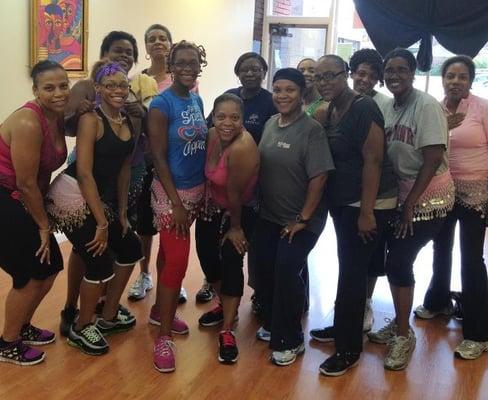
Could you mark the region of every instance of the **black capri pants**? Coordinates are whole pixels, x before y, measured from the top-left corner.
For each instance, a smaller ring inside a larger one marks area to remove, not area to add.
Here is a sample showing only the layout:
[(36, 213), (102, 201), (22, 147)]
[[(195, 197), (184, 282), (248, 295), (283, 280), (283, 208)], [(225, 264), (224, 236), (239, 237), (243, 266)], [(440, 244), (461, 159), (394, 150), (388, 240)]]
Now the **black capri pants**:
[(445, 218), (435, 218), (431, 220), (413, 222), (413, 235), (408, 234), (403, 238), (395, 239), (393, 226), (389, 233), (387, 242), (388, 252), (385, 267), (389, 283), (395, 286), (402, 287), (407, 287), (414, 286), (415, 282), (413, 271), (413, 265), (419, 252), (427, 243), (435, 238), (441, 229), (444, 222)]
[(50, 234), (50, 265), (47, 262), (41, 263), (39, 258), (35, 254), (40, 246), (39, 228), (31, 216), (26, 210), (20, 201), (11, 197), (10, 192), (0, 186), (0, 219), (1, 223), (0, 236), (0, 268), (7, 272), (12, 278), (13, 282), (13, 288), (17, 289), (21, 289), (26, 286), (31, 279), (38, 280), (44, 280), (56, 274), (63, 269), (63, 259), (57, 242), (54, 235)]
[(153, 179), (153, 166), (151, 165), (146, 168), (146, 173), (144, 176), (142, 184), (142, 189), (137, 204), (137, 216), (136, 231), (139, 235), (146, 236), (153, 236), (157, 234), (157, 231), (153, 223), (154, 216), (153, 215), (153, 210), (151, 206), (151, 186)]
[(86, 244), (93, 240), (96, 230), (97, 223), (92, 214), (88, 214), (82, 226), (75, 228), (70, 232), (65, 232), (66, 236), (73, 245), (73, 249), (83, 260), (86, 266), (85, 281), (92, 283), (99, 283), (106, 282), (113, 277), (113, 264), (120, 266), (132, 266), (143, 258), (140, 241), (136, 234), (129, 228), (125, 236), (122, 235), (122, 227), (117, 218), (113, 221), (109, 222), (108, 231), (108, 245), (104, 253), (95, 257), (87, 251)]
[[(230, 240), (226, 240), (221, 247), (220, 241), (230, 227), (230, 217), (222, 212), (212, 217), (212, 221), (206, 221), (202, 219), (197, 219), (195, 228), (196, 246), (197, 252), (201, 266), (206, 278), (209, 283), (221, 282), (221, 294), (233, 297), (241, 297), (243, 294), (244, 283), (243, 264), (243, 256), (239, 254)], [(256, 214), (253, 208), (243, 206), (241, 212), (241, 225), (248, 244), (252, 237), (256, 218)]]

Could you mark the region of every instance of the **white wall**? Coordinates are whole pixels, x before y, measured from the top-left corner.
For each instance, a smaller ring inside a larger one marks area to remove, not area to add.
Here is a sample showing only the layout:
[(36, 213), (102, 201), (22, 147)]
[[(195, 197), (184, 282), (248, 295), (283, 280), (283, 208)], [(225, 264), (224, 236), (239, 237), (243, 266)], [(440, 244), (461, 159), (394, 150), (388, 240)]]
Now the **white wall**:
[[(200, 81), (200, 93), (205, 103), (205, 113), (209, 112), (214, 98), (226, 89), (237, 86), (238, 82), (233, 72), (234, 63), (239, 55), (252, 49), (252, 41), (254, 10), (254, 0), (90, 0), (89, 13), (88, 66), (92, 65), (98, 59), (101, 40), (110, 30), (124, 30), (136, 36), (140, 52), (139, 63), (131, 72), (139, 71), (148, 65), (145, 55), (143, 36), (145, 29), (153, 23), (161, 23), (169, 28), (172, 33), (174, 41), (184, 39), (193, 41), (204, 46), (207, 52), (208, 65), (203, 71)], [(32, 96), (29, 74), (30, 41), (29, 24), (30, 0), (0, 0), (0, 54), (2, 54), (2, 67), (0, 75), (0, 121), (4, 120), (11, 112)]]

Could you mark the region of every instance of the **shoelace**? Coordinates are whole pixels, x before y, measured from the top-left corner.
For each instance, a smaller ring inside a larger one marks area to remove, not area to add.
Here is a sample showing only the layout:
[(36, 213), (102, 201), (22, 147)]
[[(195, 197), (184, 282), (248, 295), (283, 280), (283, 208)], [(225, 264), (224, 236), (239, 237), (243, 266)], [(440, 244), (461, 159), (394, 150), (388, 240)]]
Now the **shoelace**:
[(42, 331), (38, 328), (34, 327), (33, 325), (29, 324), (29, 325), (25, 330), (23, 333), (23, 336), (25, 336), (29, 339), (34, 339), (38, 337), (42, 334)]
[(391, 332), (392, 328), (394, 324), (394, 320), (393, 320), (389, 318), (385, 318), (384, 320), (386, 323), (386, 325), (378, 330), (375, 334), (378, 335), (382, 335)]
[(101, 335), (95, 326), (91, 325), (81, 330), (83, 331), (79, 332), (82, 333), (90, 342), (95, 343), (101, 340)]
[(234, 336), (230, 331), (226, 331), (222, 333), (222, 338), (223, 344), (225, 347), (230, 346), (234, 346), (236, 345), (236, 341)]
[(155, 352), (156, 352), (158, 356), (166, 357), (171, 355), (173, 349), (172, 346), (171, 342), (168, 340), (159, 340), (155, 347)]
[(408, 342), (409, 344), (408, 338), (402, 337), (394, 337), (390, 339), (388, 343), (391, 347), (390, 353), (390, 357), (397, 358), (408, 350)]

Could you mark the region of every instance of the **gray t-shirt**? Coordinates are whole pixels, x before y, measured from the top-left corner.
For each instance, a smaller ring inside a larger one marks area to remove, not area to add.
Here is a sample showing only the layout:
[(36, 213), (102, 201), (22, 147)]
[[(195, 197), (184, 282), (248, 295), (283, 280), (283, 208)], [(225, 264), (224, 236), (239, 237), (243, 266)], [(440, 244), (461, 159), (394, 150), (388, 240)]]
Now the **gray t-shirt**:
[[(400, 179), (415, 179), (424, 161), (421, 149), (426, 146), (443, 144), (447, 150), (448, 140), (448, 131), (446, 118), (440, 105), (436, 99), (427, 93), (414, 89), (402, 106), (394, 108), (392, 101), (383, 111), (385, 122), (385, 131), (387, 139), (387, 152), (397, 174)], [(446, 150), (442, 163), (436, 172), (436, 176), (444, 173), (448, 168), (448, 156)]]
[[(279, 127), (278, 122), (279, 115), (275, 115), (267, 121), (259, 147), (261, 160), (259, 182), (261, 201), (260, 217), (283, 226), (295, 220), (296, 216), (300, 213), (305, 202), (309, 181), (313, 178), (328, 171), (333, 170), (334, 166), (326, 135), (322, 127), (317, 121), (303, 113), (291, 126)], [(325, 195), (305, 228), (319, 235), (324, 226), (327, 211), (325, 201)]]
[(390, 97), (382, 93), (378, 92), (376, 92), (376, 93), (372, 98), (376, 103), (380, 109), (380, 110), (384, 115), (384, 111), (388, 106), (390, 102), (393, 102), (393, 98)]

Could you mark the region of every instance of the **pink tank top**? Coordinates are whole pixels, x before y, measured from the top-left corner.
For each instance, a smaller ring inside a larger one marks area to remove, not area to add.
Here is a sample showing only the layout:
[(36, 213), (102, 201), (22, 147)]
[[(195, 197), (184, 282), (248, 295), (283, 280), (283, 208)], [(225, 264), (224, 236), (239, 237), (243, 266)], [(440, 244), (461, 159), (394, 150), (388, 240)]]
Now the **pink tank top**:
[[(51, 177), (51, 173), (59, 168), (65, 161), (67, 154), (66, 144), (64, 143), (62, 151), (58, 151), (54, 146), (49, 130), (48, 123), (40, 107), (35, 102), (28, 102), (20, 108), (27, 108), (33, 110), (37, 115), (40, 121), (42, 130), (43, 140), (41, 148), (41, 153), (38, 172), (38, 184), (42, 194), (45, 195), (48, 189)], [(0, 135), (0, 185), (12, 193), (12, 197), (18, 197), (18, 189), (16, 185), (16, 176), (11, 157), (10, 146), (7, 145)]]
[[(212, 168), (209, 165), (210, 155), (218, 139), (216, 134), (208, 144), (205, 170), (205, 174), (209, 184), (210, 196), (211, 200), (219, 206), (228, 209), (230, 204), (227, 195), (227, 188), (228, 172), (226, 162), (229, 148), (226, 148), (223, 152), (216, 166)], [(250, 179), (242, 195), (242, 205), (251, 205), (255, 199), (255, 192), (258, 176), (257, 172)]]

